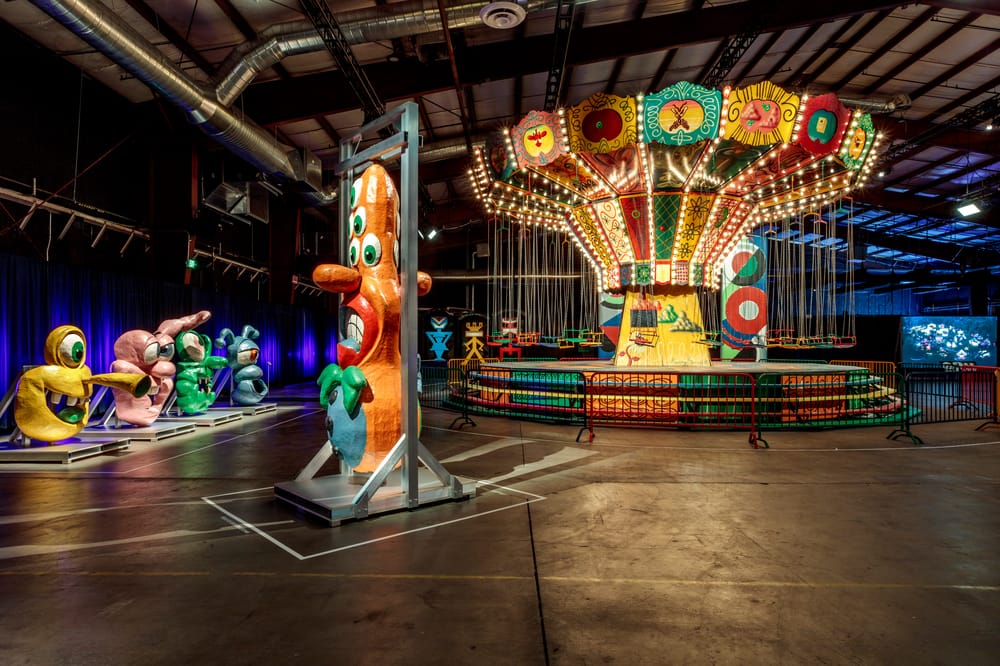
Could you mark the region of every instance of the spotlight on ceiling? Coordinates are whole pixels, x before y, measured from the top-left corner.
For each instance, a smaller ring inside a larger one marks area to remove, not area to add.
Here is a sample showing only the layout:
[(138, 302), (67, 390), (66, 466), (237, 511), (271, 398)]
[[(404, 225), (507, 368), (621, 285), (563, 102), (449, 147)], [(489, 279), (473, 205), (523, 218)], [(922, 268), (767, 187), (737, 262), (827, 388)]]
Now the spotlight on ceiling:
[(968, 202), (966, 203), (960, 203), (957, 210), (960, 215), (964, 217), (968, 217), (980, 213), (982, 209), (974, 202)]
[(426, 240), (432, 240), (439, 235), (439, 230), (435, 227), (432, 226), (427, 228), (423, 235)]

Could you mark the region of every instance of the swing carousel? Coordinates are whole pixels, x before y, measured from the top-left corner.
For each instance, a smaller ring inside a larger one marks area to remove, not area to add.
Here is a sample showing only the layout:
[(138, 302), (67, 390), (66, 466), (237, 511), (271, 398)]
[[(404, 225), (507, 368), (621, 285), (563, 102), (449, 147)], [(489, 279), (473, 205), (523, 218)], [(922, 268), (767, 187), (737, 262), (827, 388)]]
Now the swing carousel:
[[(737, 373), (816, 375), (818, 384), (844, 385), (829, 378), (863, 370), (850, 366), (763, 363), (769, 347), (816, 348), (846, 347), (854, 344), (851, 195), (867, 179), (880, 142), (869, 115), (844, 105), (833, 92), (810, 98), (766, 81), (741, 88), (714, 90), (682, 81), (657, 93), (625, 97), (598, 93), (578, 105), (551, 112), (531, 111), (514, 127), (494, 136), (474, 155), (473, 184), (491, 220), (516, 237), (541, 236), (573, 248), (590, 275), (594, 294), (614, 295), (622, 305), (618, 315), (604, 319), (600, 331), (615, 347), (610, 360), (592, 365), (594, 373), (604, 370), (704, 374)], [(505, 341), (533, 342), (535, 337), (520, 338), (525, 312), (569, 312), (565, 302), (551, 306), (544, 297), (565, 298), (564, 289), (550, 285), (538, 295), (522, 298), (516, 309), (507, 304)], [(517, 261), (540, 283), (545, 269), (508, 238), (501, 273), (512, 276)], [(576, 331), (598, 330), (594, 320), (575, 324)], [(756, 363), (725, 362), (748, 352)], [(511, 282), (502, 293), (509, 299), (516, 288)], [(581, 307), (578, 315), (597, 314)]]

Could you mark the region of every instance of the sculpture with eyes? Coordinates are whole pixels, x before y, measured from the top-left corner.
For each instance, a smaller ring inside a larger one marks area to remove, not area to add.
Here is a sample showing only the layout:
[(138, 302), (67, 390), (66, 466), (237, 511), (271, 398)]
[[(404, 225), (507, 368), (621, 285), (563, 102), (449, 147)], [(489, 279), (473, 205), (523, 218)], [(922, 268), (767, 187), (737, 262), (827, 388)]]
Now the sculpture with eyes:
[(27, 437), (43, 441), (53, 442), (74, 436), (86, 425), (89, 417), (89, 403), (93, 385), (98, 384), (129, 391), (134, 396), (143, 396), (151, 387), (151, 378), (146, 375), (123, 373), (111, 373), (92, 375), (89, 367), (85, 365), (86, 355), (86, 341), (82, 330), (69, 324), (52, 329), (45, 340), (44, 357), (46, 364), (29, 369), (20, 378), (14, 399), (14, 416), (16, 424)]
[(183, 330), (192, 328), (208, 320), (212, 315), (207, 311), (201, 311), (194, 314), (161, 322), (156, 331), (132, 330), (123, 333), (114, 344), (115, 360), (110, 367), (113, 372), (131, 373), (149, 375), (152, 380), (152, 386), (145, 396), (135, 397), (128, 392), (120, 389), (113, 389), (117, 419), (138, 426), (149, 426), (157, 419), (173, 388), (176, 367), (172, 361), (175, 351), (174, 337)]
[[(337, 367), (325, 369), (320, 379), (322, 404), (328, 407), (327, 435), (335, 451), (357, 472), (373, 472), (401, 437), (401, 386), (399, 241), (399, 198), (392, 180), (383, 167), (373, 164), (353, 183), (351, 194), (349, 265), (323, 264), (314, 269), (313, 280), (324, 290), (343, 294)], [(416, 290), (420, 296), (430, 291), (431, 277), (418, 271)]]
[(263, 373), (258, 363), (260, 350), (256, 341), (261, 334), (253, 327), (245, 324), (240, 335), (236, 335), (228, 328), (224, 328), (214, 342), (217, 348), (225, 349), (228, 364), (232, 371), (233, 388), (231, 394), (232, 402), (241, 405), (256, 405), (268, 394), (268, 387), (262, 378)]
[(185, 414), (194, 415), (203, 413), (214, 403), (217, 396), (213, 384), (214, 370), (227, 366), (227, 361), (224, 357), (211, 355), (212, 341), (209, 336), (190, 330), (184, 330), (175, 339), (178, 372), (176, 376), (177, 403), (179, 410)]

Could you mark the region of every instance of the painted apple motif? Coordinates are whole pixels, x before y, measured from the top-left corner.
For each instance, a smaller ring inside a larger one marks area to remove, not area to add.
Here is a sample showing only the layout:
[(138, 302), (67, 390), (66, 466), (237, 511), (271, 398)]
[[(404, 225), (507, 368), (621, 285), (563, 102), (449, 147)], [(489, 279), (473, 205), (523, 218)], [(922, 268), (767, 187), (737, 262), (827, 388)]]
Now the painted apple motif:
[(587, 140), (594, 143), (598, 143), (604, 140), (609, 142), (616, 138), (621, 132), (623, 127), (623, 121), (621, 116), (615, 109), (597, 109), (587, 114), (582, 120), (582, 133)]

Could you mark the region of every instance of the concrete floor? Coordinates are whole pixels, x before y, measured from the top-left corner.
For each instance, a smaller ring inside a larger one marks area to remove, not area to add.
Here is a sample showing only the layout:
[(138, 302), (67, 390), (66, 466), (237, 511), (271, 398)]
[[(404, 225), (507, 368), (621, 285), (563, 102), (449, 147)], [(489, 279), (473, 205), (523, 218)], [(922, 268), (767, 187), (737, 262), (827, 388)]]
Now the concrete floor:
[(769, 433), (770, 450), (752, 450), (743, 433), (598, 428), (593, 444), (577, 444), (575, 428), (475, 416), (476, 427), (448, 430), (455, 414), (426, 409), (423, 442), (452, 472), (481, 482), (476, 497), (327, 527), (273, 500), (273, 483), (293, 479), (322, 442), (323, 413), (308, 404), (155, 443), (133, 443), (128, 451), (63, 465), (10, 463), (0, 466), (0, 658), (2, 664), (609, 664), (1000, 664), (1000, 430), (975, 431), (973, 422), (920, 426), (924, 447), (885, 439), (891, 428)]

